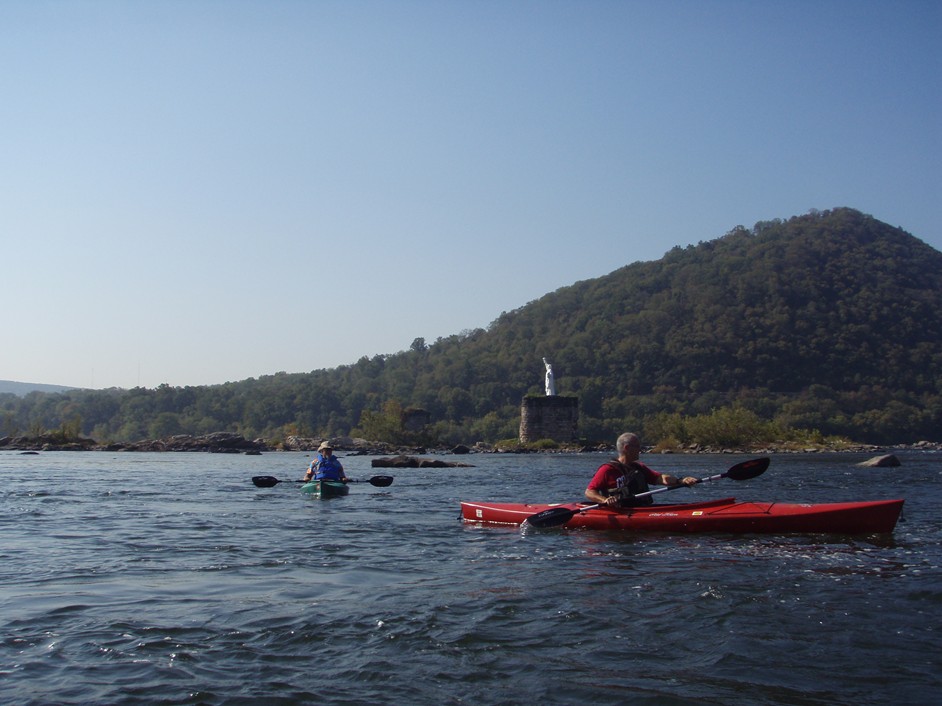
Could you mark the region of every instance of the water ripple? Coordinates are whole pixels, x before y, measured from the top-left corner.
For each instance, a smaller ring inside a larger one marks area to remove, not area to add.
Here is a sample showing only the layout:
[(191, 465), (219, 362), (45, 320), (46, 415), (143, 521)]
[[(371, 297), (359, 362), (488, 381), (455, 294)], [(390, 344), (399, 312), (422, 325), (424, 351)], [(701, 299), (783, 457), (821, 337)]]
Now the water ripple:
[[(356, 487), (349, 497), (326, 502), (304, 497), (288, 484), (258, 490), (247, 481), (253, 474), (295, 478), (300, 454), (224, 457), (202, 454), (42, 454), (28, 463), (0, 452), (0, 471), (20, 480), (0, 497), (0, 636), (0, 702), (5, 705), (62, 704), (505, 704), (845, 704), (928, 704), (942, 686), (936, 617), (942, 604), (942, 524), (934, 514), (942, 495), (936, 461), (904, 459), (908, 476), (922, 483), (918, 496), (907, 501), (907, 522), (889, 537), (785, 536), (665, 536), (560, 530), (533, 532), (462, 524), (456, 520), (459, 499), (575, 500), (598, 459), (583, 456), (538, 458), (475, 457), (476, 472), (429, 469), (404, 471), (389, 488)], [(846, 467), (848, 458), (777, 457), (764, 477), (735, 488), (752, 499), (792, 499), (805, 502), (901, 495), (911, 486), (883, 490), (857, 473), (840, 473), (838, 486), (828, 485), (822, 466)], [(718, 463), (710, 458), (668, 458), (658, 465), (672, 471)], [(369, 458), (345, 458), (351, 475), (370, 476)], [(690, 500), (717, 496), (721, 491), (702, 486), (687, 491)]]

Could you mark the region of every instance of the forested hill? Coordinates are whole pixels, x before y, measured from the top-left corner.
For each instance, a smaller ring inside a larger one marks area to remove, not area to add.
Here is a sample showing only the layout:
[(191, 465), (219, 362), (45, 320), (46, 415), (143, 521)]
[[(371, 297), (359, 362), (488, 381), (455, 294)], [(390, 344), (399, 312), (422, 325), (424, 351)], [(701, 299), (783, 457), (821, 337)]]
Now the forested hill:
[[(553, 364), (560, 394), (578, 394), (584, 415), (602, 421), (624, 418), (628, 427), (665, 409), (695, 414), (739, 401), (769, 417), (781, 415), (786, 422), (884, 440), (939, 434), (942, 423), (942, 254), (909, 234), (849, 208), (760, 223), (752, 229), (737, 228), (722, 238), (686, 248), (675, 248), (658, 262), (634, 263), (603, 277), (563, 288), (499, 319), (468, 346), (470, 360), (507, 369), (510, 381), (530, 372), (531, 392), (539, 389), (539, 355), (546, 355)], [(513, 367), (517, 360), (526, 361), (524, 371)]]
[(579, 396), (581, 433), (588, 439), (610, 439), (625, 427), (649, 432), (669, 414), (702, 415), (721, 408), (747, 409), (767, 419), (880, 444), (938, 437), (942, 417), (942, 254), (906, 232), (844, 207), (735, 229), (719, 239), (669, 251), (660, 261), (632, 263), (601, 278), (575, 283), (498, 317), (486, 330), (467, 331), (430, 343), (416, 338), (409, 350), (307, 374), (278, 374), (220, 386), (32, 395), (19, 405), (2, 396), (6, 426), (40, 422), (50, 429), (78, 413), (83, 431), (99, 439), (132, 440), (185, 432), (238, 431), (248, 436), (276, 437), (287, 434), (340, 435), (365, 426), (375, 432), (399, 408), (418, 407), (431, 413), (433, 436), (446, 441), (496, 440), (516, 436), (521, 397), (542, 392), (543, 356), (553, 364), (558, 394)]
[(793, 395), (818, 384), (839, 392), (857, 392), (865, 385), (918, 394), (939, 391), (942, 368), (942, 254), (904, 232), (850, 209), (758, 224), (750, 231), (740, 227), (718, 240), (673, 250), (658, 262), (632, 264), (604, 277), (564, 288), (498, 320), (489, 335), (496, 340), (484, 346), (500, 350), (531, 334), (570, 384), (615, 374), (604, 383), (623, 398), (662, 391), (689, 397), (711, 391), (727, 393), (749, 388)]

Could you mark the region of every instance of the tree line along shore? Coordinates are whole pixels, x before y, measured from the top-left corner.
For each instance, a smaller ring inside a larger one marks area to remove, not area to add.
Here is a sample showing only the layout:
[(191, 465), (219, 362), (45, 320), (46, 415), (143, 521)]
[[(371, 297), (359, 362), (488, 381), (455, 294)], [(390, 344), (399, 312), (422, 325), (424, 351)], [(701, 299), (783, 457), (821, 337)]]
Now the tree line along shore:
[[(87, 437), (67, 436), (60, 432), (49, 432), (38, 436), (0, 437), (0, 451), (38, 452), (43, 451), (174, 452), (236, 453), (252, 455), (275, 452), (315, 452), (322, 442), (330, 441), (336, 450), (351, 455), (425, 454), (442, 455), (460, 455), (478, 453), (595, 453), (614, 452), (614, 444), (557, 443), (550, 439), (526, 444), (510, 440), (493, 444), (481, 442), (470, 445), (459, 444), (439, 447), (409, 446), (349, 437), (290, 437), (273, 444), (263, 439), (247, 439), (238, 433), (218, 432), (202, 435), (176, 435), (162, 439), (154, 439), (125, 443), (102, 443)], [(909, 444), (887, 445), (860, 444), (841, 440), (830, 440), (821, 443), (805, 444), (790, 441), (722, 446), (691, 444), (673, 446), (655, 445), (645, 447), (645, 453), (676, 454), (729, 454), (738, 453), (769, 454), (776, 453), (873, 452), (888, 450), (942, 451), (942, 443), (925, 440)]]

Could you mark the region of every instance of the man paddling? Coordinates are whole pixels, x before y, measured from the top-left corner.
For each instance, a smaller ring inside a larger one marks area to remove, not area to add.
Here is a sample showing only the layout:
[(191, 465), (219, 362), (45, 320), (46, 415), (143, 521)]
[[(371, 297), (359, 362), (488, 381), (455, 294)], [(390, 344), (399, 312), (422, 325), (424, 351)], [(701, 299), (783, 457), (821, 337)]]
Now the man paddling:
[(305, 475), (305, 481), (316, 480), (330, 480), (347, 482), (343, 467), (339, 460), (332, 453), (332, 448), (329, 442), (325, 441), (318, 447), (318, 456), (311, 463)]
[(674, 475), (658, 473), (639, 460), (641, 446), (639, 438), (634, 433), (624, 433), (617, 438), (616, 445), (618, 459), (607, 462), (598, 469), (586, 488), (585, 495), (592, 502), (611, 507), (627, 507), (653, 504), (652, 495), (637, 499), (635, 495), (648, 491), (648, 483), (669, 486), (682, 484), (690, 487), (698, 482), (697, 478), (688, 476), (679, 481)]

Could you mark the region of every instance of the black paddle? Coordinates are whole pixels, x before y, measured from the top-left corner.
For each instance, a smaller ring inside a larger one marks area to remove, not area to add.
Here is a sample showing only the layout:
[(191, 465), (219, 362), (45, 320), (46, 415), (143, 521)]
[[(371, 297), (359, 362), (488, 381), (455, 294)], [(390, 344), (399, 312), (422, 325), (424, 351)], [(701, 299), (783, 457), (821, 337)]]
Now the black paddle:
[[(300, 480), (289, 481), (281, 480), (271, 476), (256, 476), (252, 478), (253, 484), (257, 487), (273, 487), (279, 483), (286, 482), (305, 483), (310, 481)], [(365, 479), (347, 479), (347, 482), (359, 483), (360, 482), (367, 482), (376, 487), (387, 487), (391, 485), (394, 479), (392, 476), (380, 475)]]
[[(540, 528), (545, 528), (557, 526), (564, 524), (577, 514), (600, 506), (598, 503), (573, 509), (562, 507), (551, 508), (529, 516), (523, 523)], [(747, 480), (758, 476), (765, 472), (770, 463), (770, 458), (765, 457), (742, 462), (735, 465), (723, 473), (699, 479), (697, 483), (727, 478), (735, 480)], [(666, 491), (688, 486), (679, 484), (663, 487), (637, 494), (635, 497), (643, 497)]]

